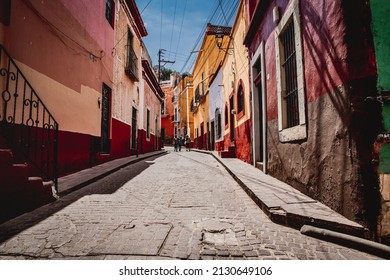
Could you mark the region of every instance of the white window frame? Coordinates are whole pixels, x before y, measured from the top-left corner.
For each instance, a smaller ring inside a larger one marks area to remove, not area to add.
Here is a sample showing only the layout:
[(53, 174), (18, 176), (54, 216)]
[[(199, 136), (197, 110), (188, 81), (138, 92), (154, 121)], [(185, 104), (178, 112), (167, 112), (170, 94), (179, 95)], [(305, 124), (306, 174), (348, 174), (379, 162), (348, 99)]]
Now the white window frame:
[[(306, 118), (305, 98), (304, 81), (303, 56), (301, 30), (300, 23), (299, 0), (293, 0), (287, 8), (281, 20), (275, 29), (276, 68), (278, 103), (278, 118), (279, 138), (281, 142), (286, 142), (307, 139)], [(296, 55), (297, 74), (298, 96), (299, 119), (299, 123), (297, 126), (286, 128), (286, 112), (283, 97), (283, 73), (281, 64), (282, 48), (279, 37), (292, 18), (294, 26)]]

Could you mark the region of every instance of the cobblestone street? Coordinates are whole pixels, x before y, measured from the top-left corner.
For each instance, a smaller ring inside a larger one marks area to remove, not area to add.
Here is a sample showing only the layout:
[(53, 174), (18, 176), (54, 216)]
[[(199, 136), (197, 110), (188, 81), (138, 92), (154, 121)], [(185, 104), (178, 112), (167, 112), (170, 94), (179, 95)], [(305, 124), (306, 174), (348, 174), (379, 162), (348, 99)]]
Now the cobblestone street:
[(371, 255), (303, 235), (297, 230), (275, 224), (259, 208), (216, 160), (209, 155), (193, 152), (186, 152), (183, 148), (181, 152), (170, 152), (163, 156), (150, 158), (128, 166), (98, 181), (68, 195), (55, 202), (0, 225), (0, 259), (176, 259), (369, 259), (378, 259)]

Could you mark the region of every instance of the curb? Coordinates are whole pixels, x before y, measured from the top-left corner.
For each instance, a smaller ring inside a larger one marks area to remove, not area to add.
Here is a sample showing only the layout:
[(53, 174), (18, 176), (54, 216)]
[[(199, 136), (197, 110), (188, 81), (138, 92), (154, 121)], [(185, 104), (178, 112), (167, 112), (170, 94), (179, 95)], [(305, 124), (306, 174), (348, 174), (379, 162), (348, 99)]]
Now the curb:
[(167, 151), (161, 151), (160, 153), (156, 153), (147, 155), (140, 157), (138, 157), (125, 163), (115, 167), (96, 176), (92, 178), (82, 182), (70, 188), (63, 191), (57, 193), (58, 197), (60, 198), (70, 193), (80, 189), (103, 178), (120, 169), (127, 166), (138, 162), (151, 157), (155, 156), (159, 156), (167, 153)]
[(390, 247), (383, 244), (368, 240), (368, 233), (366, 229), (362, 228), (358, 228), (348, 225), (320, 219), (316, 219), (287, 212), (281, 208), (269, 208), (260, 198), (255, 195), (253, 191), (249, 188), (223, 163), (221, 159), (214, 154), (208, 151), (198, 150), (192, 150), (194, 151), (210, 155), (218, 161), (228, 172), (232, 177), (243, 189), (249, 196), (270, 219), (272, 222), (293, 228), (299, 230), (304, 234), (355, 249), (356, 249), (389, 259), (390, 257)]
[(323, 240), (338, 244), (344, 246), (366, 252), (389, 260), (390, 258), (390, 247), (383, 244), (364, 239), (349, 235), (337, 232), (308, 225), (304, 225), (300, 230), (302, 234), (317, 238)]

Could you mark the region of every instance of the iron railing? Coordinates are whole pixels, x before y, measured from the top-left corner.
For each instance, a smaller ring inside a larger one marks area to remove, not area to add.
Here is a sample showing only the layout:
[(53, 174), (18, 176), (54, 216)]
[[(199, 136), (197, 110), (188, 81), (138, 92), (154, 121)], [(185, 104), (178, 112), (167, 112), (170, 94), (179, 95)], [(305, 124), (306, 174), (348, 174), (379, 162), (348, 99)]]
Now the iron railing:
[(56, 191), (58, 190), (58, 168), (57, 164), (58, 142), (58, 124), (26, 78), (4, 47), (0, 43), (0, 132), (12, 149), (30, 163), (39, 172), (41, 177), (45, 180), (52, 180), (54, 184)]

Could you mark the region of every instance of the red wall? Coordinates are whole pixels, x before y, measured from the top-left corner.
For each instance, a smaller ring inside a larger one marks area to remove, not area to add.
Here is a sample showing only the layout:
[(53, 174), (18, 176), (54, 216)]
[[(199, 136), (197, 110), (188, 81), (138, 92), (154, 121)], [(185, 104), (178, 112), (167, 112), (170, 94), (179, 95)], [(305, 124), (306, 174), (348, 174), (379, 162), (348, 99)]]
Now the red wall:
[(131, 154), (130, 149), (130, 136), (131, 126), (116, 119), (112, 118), (112, 131), (111, 150), (110, 155), (113, 157), (122, 157), (127, 156)]
[[(353, 11), (352, 3), (342, 3), (342, 1), (308, 0), (300, 0), (301, 32), (303, 45), (305, 86), (305, 91), (307, 98), (307, 102), (312, 102), (321, 96), (329, 93), (339, 86), (352, 79), (371, 76), (376, 74), (374, 55), (372, 44), (366, 40), (362, 39), (368, 31), (360, 21), (354, 13), (344, 13), (345, 9)], [(276, 67), (274, 30), (276, 25), (273, 21), (272, 11), (275, 6), (279, 7), (281, 19), (286, 9), (287, 4), (292, 1), (276, 0), (267, 8), (261, 24), (250, 46), (250, 50), (252, 54), (256, 51), (263, 39), (265, 43), (265, 57), (266, 75), (272, 78), (267, 80), (266, 86), (267, 94), (267, 113), (268, 120), (278, 119), (277, 105)], [(347, 28), (346, 22), (354, 25), (354, 30), (347, 35)]]

